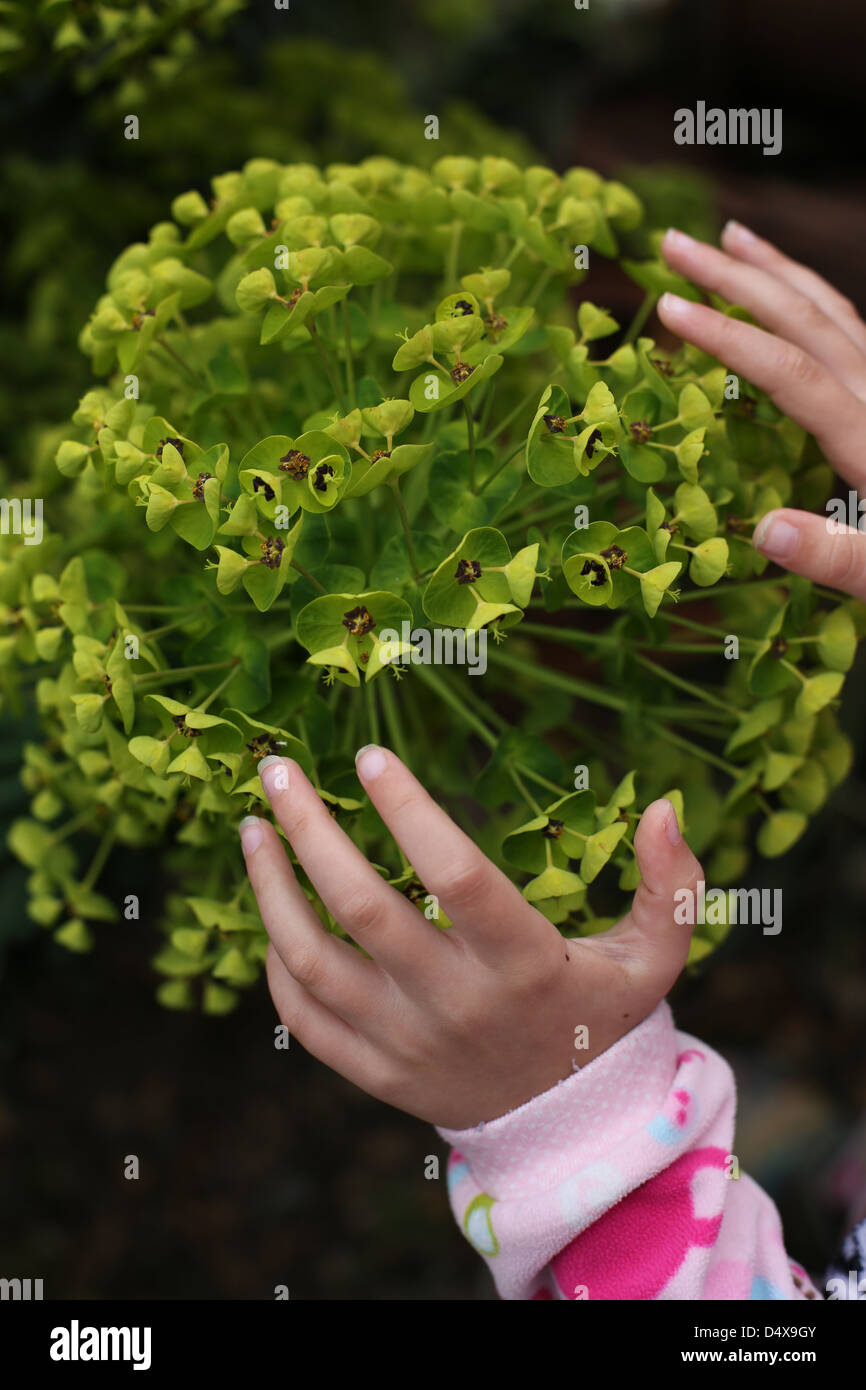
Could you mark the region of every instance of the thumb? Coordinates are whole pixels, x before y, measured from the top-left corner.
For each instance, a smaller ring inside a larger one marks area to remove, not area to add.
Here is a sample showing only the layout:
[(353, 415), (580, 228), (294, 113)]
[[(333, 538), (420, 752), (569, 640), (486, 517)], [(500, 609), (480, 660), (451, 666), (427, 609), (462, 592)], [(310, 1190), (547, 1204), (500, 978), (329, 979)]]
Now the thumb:
[(634, 841), (641, 882), (635, 894), (631, 908), (615, 930), (616, 935), (626, 935), (640, 950), (662, 983), (662, 993), (667, 992), (681, 970), (687, 958), (691, 937), (691, 927), (675, 922), (676, 895), (683, 890), (696, 894), (698, 881), (704, 876), (700, 864), (680, 833), (676, 810), (670, 800), (663, 798), (651, 803), (641, 818)]

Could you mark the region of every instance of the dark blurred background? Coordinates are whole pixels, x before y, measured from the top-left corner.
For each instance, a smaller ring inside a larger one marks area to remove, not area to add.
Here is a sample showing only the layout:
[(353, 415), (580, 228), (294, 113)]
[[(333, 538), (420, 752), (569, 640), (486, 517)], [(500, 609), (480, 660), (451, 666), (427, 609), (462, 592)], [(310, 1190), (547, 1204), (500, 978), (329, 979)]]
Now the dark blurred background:
[[(866, 308), (866, 156), (862, 142), (862, 55), (866, 26), (859, 0), (768, 0), (592, 0), (586, 12), (566, 0), (451, 0), (367, 5), (295, 0), (287, 13), (256, 0), (176, 63), (151, 55), (102, 70), (83, 56), (60, 62), (35, 46), (2, 76), (0, 183), (0, 464), (6, 477), (21, 471), (89, 383), (75, 340), (115, 255), (167, 212), (171, 197), (256, 154), (328, 162), (381, 152), (427, 164), (443, 153), (503, 153), (564, 167), (578, 162), (627, 179), (643, 195), (653, 220), (712, 236), (729, 215), (751, 224)], [(6, 857), (0, 866), (0, 1182), (5, 1195), (0, 1275), (44, 1278), (46, 1297), (270, 1298), (279, 1283), (296, 1299), (484, 1299), (493, 1296), (488, 1274), (451, 1223), (442, 1182), (424, 1180), (425, 1155), (445, 1152), (431, 1129), (369, 1099), (292, 1045), (288, 1054), (273, 1049), (274, 1011), (261, 987), (228, 1019), (170, 1014), (154, 1003), (147, 918), (165, 887), (144, 857), (112, 864), (105, 893), (142, 895), (144, 921), (104, 929), (93, 957), (67, 955), (23, 915), (23, 870)], [(784, 888), (784, 932), (777, 938), (736, 930), (717, 956), (678, 983), (674, 1003), (679, 1023), (732, 1061), (741, 1088), (737, 1156), (780, 1204), (790, 1253), (819, 1275), (866, 1173), (864, 1018), (866, 1014), (866, 769), (863, 744), (864, 662), (846, 682), (844, 723), (858, 750), (855, 770), (790, 856), (756, 868), (752, 882)], [(701, 99), (709, 105), (783, 108), (784, 151), (769, 159), (753, 148), (675, 146), (672, 113)], [(7, 716), (0, 725), (0, 811), (5, 819), (23, 811), (17, 752), (27, 727)], [(141, 141), (122, 140), (122, 113), (141, 115)], [(439, 145), (421, 138), (428, 111), (441, 118)], [(124, 1157), (138, 1155), (141, 1179), (123, 1178)]]

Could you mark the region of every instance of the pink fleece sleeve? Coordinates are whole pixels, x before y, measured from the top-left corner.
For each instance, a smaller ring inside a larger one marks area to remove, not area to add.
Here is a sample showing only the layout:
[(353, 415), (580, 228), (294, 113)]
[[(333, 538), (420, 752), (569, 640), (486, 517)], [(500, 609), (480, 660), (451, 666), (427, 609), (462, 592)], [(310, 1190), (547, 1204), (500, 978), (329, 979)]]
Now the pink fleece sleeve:
[(739, 1169), (734, 1149), (735, 1085), (728, 1063), (704, 1044), (675, 1030), (668, 1004), (662, 1003), (646, 1020), (574, 1075), (516, 1110), (471, 1130), (438, 1130), (453, 1147), (448, 1170), (450, 1201), (464, 1235), (488, 1263), (502, 1299), (679, 1300), (791, 1300), (820, 1297), (805, 1272), (786, 1257), (778, 1212), (769, 1197)]

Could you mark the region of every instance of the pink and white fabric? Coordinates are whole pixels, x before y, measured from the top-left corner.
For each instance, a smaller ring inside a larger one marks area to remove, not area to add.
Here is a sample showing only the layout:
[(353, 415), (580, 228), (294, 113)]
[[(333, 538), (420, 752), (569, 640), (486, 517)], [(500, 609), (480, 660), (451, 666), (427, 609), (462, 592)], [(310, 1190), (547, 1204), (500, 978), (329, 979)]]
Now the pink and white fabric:
[(770, 1198), (740, 1170), (734, 1146), (735, 1084), (729, 1065), (707, 1046), (675, 1029), (667, 1003), (662, 1003), (646, 1020), (574, 1075), (516, 1110), (468, 1131), (438, 1130), (452, 1148), (447, 1175), (452, 1209), (464, 1235), (489, 1264), (500, 1298), (514, 1300), (791, 1300), (820, 1297), (804, 1271), (786, 1256), (778, 1213)]

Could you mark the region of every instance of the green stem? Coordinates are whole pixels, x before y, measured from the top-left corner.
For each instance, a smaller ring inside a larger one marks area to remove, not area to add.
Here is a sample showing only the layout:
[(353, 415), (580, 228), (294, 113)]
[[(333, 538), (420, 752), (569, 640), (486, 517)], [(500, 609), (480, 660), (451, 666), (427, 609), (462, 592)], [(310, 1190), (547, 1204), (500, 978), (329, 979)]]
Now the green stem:
[(393, 750), (404, 764), (411, 769), (412, 761), (411, 754), (405, 739), (393, 688), (394, 683), (385, 672), (382, 677), (379, 686), (386, 725)]
[(747, 590), (751, 592), (757, 589), (782, 586), (788, 583), (788, 575), (780, 575), (779, 577), (763, 580), (749, 580), (701, 589), (680, 596), (679, 603), (717, 598), (739, 590)]
[(399, 485), (399, 479), (395, 476), (389, 479), (389, 485), (397, 507), (406, 542), (408, 554), (416, 582), (421, 583), (421, 573), (413, 542), (408, 518)]
[[(442, 702), (447, 705), (470, 727), (475, 731), (488, 747), (493, 748), (497, 747), (497, 739), (483, 723), (462, 701), (439, 676), (433, 673), (427, 665), (420, 664), (415, 668), (420, 679), (434, 691)], [(472, 678), (467, 676), (467, 680)]]
[(467, 423), (467, 432), (468, 442), (470, 486), (473, 493), (477, 493), (476, 474), (475, 431), (474, 418), (468, 401), (464, 398), (463, 405)]
[(527, 393), (507, 416), (486, 436), (480, 442), (480, 447), (486, 447), (502, 434), (519, 415), (532, 403), (538, 401), (539, 395), (538, 387)]
[(488, 660), (492, 659), (495, 664), (520, 672), (530, 682), (534, 680), (569, 693), (580, 699), (623, 713), (628, 708), (628, 701), (604, 688), (558, 672), (553, 672), (524, 660), (510, 656), (495, 648), (492, 653), (488, 647)]
[(364, 684), (365, 701), (367, 713), (369, 736), (370, 743), (379, 744), (381, 739), (380, 726), (375, 693), (371, 683), (365, 679)]
[(238, 662), (237, 657), (230, 660), (214, 663), (208, 663), (158, 671), (147, 672), (130, 678), (134, 683), (147, 682), (152, 680), (167, 681), (182, 679), (205, 672), (237, 666)]
[(306, 325), (326, 372), (339, 407), (344, 415), (347, 413), (345, 401), (329, 357), (321, 341), (320, 336), (314, 323), (311, 319)]
[(197, 385), (206, 380), (193, 370), (166, 340), (163, 335), (156, 335), (156, 341), (165, 352), (173, 359), (175, 360)]
[(531, 795), (519, 775), (515, 765), (508, 761), (506, 767), (509, 775), (523, 798), (536, 816), (540, 816), (544, 814), (538, 803)]
[(728, 774), (735, 781), (740, 775), (743, 770), (734, 767), (698, 744), (675, 733), (663, 725), (650, 720), (650, 726), (658, 736)]
[(544, 290), (555, 271), (553, 267), (546, 266), (536, 281), (529, 293), (522, 299), (521, 304), (528, 306), (533, 306)]
[(726, 702), (712, 695), (701, 687), (678, 676), (644, 657), (636, 654), (635, 661), (653, 674), (658, 676), (695, 697), (727, 712), (733, 718), (739, 718), (737, 712)]
[(353, 351), (351, 332), (351, 323), (348, 298), (344, 298), (342, 302), (342, 309), (345, 340), (345, 361), (347, 384), (347, 391), (350, 407), (354, 409), (356, 402)]
[(525, 442), (521, 441), (506, 457), (484, 480), (477, 489), (477, 495), (481, 495), (489, 485), (505, 468), (517, 454), (523, 450)]
[(103, 836), (81, 886), (85, 891), (90, 890), (98, 879), (110, 853), (115, 840), (115, 833), (112, 829)]
[(454, 222), (445, 265), (445, 289), (455, 289), (458, 276), (459, 252), (463, 226), (459, 219)]
[(235, 665), (234, 669), (227, 674), (225, 678), (221, 681), (202, 703), (197, 707), (200, 712), (206, 712), (208, 708), (218, 696), (235, 677), (241, 669), (239, 665)]
[(293, 558), (290, 562), (291, 566), (314, 586), (322, 594), (326, 594), (328, 591), (316, 578), (313, 574), (306, 569), (300, 562)]
[(586, 632), (581, 630), (559, 628), (544, 624), (524, 620), (520, 625), (521, 634), (533, 635), (546, 640), (560, 643), (621, 648), (623, 643), (621, 638), (610, 634)]
[(633, 343), (639, 334), (653, 309), (656, 299), (655, 293), (648, 290), (628, 329), (623, 341), (624, 345)]
[(488, 381), (485, 395), (485, 399), (478, 426), (479, 433), (482, 437), (486, 428), (489, 415), (496, 390), (497, 383), (495, 377)]

